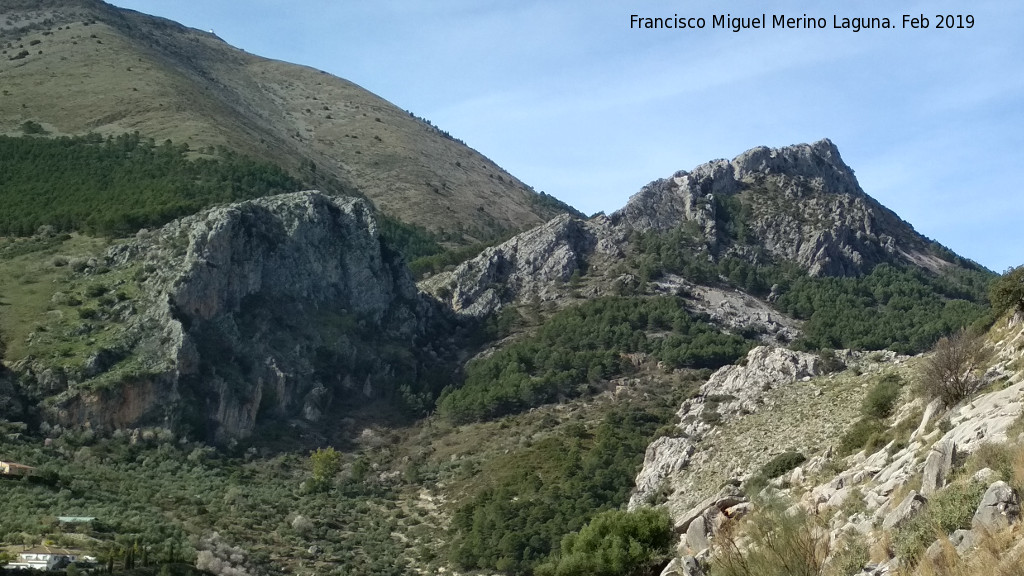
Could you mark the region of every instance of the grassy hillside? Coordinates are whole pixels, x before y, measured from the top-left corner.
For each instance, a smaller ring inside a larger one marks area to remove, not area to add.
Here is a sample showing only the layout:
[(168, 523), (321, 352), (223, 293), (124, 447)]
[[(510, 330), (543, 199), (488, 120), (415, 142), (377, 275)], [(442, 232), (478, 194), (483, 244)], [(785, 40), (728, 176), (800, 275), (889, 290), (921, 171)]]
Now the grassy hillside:
[(254, 56), (227, 45), (216, 36), (167, 21), (89, 0), (13, 3), (0, 20), (0, 133), (16, 134), (25, 121), (33, 121), (55, 134), (99, 133), (105, 136), (137, 131), (145, 137), (188, 144), (195, 151), (217, 146), (275, 163), (294, 173), (324, 173), (348, 192), (361, 191), (388, 215), (435, 231), (465, 231), (467, 244), (540, 223), (570, 208), (538, 194), (481, 155), (438, 128), (347, 81), (313, 69)]

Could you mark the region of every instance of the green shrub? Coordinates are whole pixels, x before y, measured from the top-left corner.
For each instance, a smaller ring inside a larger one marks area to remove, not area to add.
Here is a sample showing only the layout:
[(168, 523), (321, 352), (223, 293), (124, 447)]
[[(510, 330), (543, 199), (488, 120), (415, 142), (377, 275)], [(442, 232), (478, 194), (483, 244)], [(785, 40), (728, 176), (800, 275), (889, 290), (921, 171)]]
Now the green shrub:
[(84, 292), (87, 297), (94, 298), (104, 295), (109, 290), (106, 286), (102, 284), (93, 284), (88, 286), (87, 286)]
[(896, 401), (900, 395), (903, 383), (899, 375), (891, 373), (883, 376), (869, 391), (863, 401), (862, 408), (862, 413), (865, 417), (883, 420), (889, 417), (893, 412)]
[(974, 513), (986, 489), (984, 484), (974, 481), (956, 482), (935, 493), (930, 499), (921, 513), (893, 534), (896, 555), (914, 563), (921, 554), (937, 537), (948, 534), (958, 529), (970, 529)]
[[(41, 135), (47, 133), (43, 126), (37, 122), (30, 120), (26, 120), (28, 121), (23, 122), (20, 127), (23, 133), (27, 135)], [(26, 51), (25, 56), (29, 55)]]
[(839, 450), (840, 455), (848, 455), (877, 444), (877, 439), (884, 435), (886, 428), (879, 420), (871, 418), (862, 418), (854, 423), (840, 439)]
[(788, 451), (774, 457), (765, 464), (761, 469), (760, 473), (767, 478), (772, 479), (780, 476), (792, 470), (801, 464), (806, 461), (806, 456), (800, 452)]
[(975, 451), (968, 458), (964, 467), (965, 473), (972, 473), (985, 468), (991, 469), (998, 473), (1002, 480), (1009, 481), (1013, 478), (1014, 463), (1020, 452), (1020, 448), (1011, 446), (1005, 443), (996, 443), (986, 442), (979, 445)]
[(836, 355), (834, 350), (830, 348), (827, 348), (820, 350), (819, 355), (822, 361), (822, 371), (827, 374), (843, 370), (846, 366)]
[(717, 424), (721, 422), (723, 418), (721, 414), (713, 409), (704, 409), (700, 414), (700, 420), (708, 424)]
[(642, 508), (634, 512), (608, 511), (595, 517), (577, 533), (569, 534), (562, 539), (559, 552), (546, 562), (537, 567), (535, 574), (539, 576), (646, 576), (655, 572), (668, 557), (670, 548), (675, 538), (670, 518), (664, 509)]
[(840, 537), (834, 546), (835, 550), (826, 567), (825, 575), (834, 576), (845, 576), (862, 573), (863, 568), (870, 560), (870, 549), (864, 537), (858, 533), (850, 532)]

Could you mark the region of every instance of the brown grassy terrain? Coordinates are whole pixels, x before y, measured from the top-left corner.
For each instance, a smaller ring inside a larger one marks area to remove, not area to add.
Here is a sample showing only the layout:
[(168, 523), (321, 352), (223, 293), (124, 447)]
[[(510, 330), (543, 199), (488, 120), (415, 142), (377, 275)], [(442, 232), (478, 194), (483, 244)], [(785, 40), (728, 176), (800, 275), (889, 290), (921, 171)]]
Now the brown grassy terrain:
[(547, 220), (561, 209), (540, 204), (538, 195), (488, 159), (420, 119), (352, 83), (319, 70), (258, 57), (228, 45), (214, 35), (93, 0), (68, 0), (39, 2), (6, 1), (0, 22), (0, 133), (19, 134), (23, 121), (37, 121), (53, 134), (140, 132), (144, 137), (188, 143), (193, 150), (222, 145), (307, 174), (314, 169), (340, 182), (345, 191), (365, 194), (389, 215), (435, 230), (464, 230), (477, 239), (512, 229), (522, 230)]

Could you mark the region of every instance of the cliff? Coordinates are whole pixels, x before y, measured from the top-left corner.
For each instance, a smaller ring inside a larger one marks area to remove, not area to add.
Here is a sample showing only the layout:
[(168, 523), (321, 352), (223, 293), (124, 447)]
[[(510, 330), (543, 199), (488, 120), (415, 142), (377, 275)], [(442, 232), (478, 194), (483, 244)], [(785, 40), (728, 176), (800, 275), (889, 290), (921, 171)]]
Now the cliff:
[[(428, 368), (440, 362), (450, 339), (428, 337), (440, 326), (448, 326), (446, 318), (431, 301), (420, 296), (401, 259), (380, 242), (372, 209), (363, 200), (331, 197), (310, 191), (277, 196), (211, 209), (112, 247), (106, 255), (107, 274), (130, 276), (125, 288), (135, 288), (139, 295), (120, 311), (125, 325), (116, 344), (95, 350), (82, 369), (69, 375), (36, 362), (24, 370), (41, 394), (59, 392), (47, 409), (47, 419), (64, 426), (106, 429), (152, 425), (192, 430), (221, 440), (246, 437), (262, 419), (300, 418), (308, 422), (318, 421), (334, 407), (357, 404), (369, 399), (402, 397), (407, 403), (429, 394)], [(61, 382), (47, 391), (45, 381)], [(401, 392), (395, 384), (400, 381), (407, 385)]]

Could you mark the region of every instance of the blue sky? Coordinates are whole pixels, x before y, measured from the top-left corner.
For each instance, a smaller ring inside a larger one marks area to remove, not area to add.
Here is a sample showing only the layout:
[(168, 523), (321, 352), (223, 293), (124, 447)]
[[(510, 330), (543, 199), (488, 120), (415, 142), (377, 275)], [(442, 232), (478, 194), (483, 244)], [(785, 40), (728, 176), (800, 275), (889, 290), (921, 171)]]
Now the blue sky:
[[(287, 2), (264, 0), (113, 0), (115, 4), (213, 31), (231, 44), (260, 55), (315, 67), (351, 80), (459, 137), (535, 188), (553, 194), (587, 213), (616, 210), (645, 183), (715, 158), (730, 158), (756, 145), (780, 146), (828, 137), (834, 141), (866, 191), (929, 236), (996, 271), (1024, 263), (1024, 194), (1018, 174), (1024, 163), (1024, 3), (997, 1), (816, 1), (524, 0), (294, 0)], [(744, 16), (774, 15), (825, 17), (827, 30), (749, 30), (738, 33), (711, 28), (713, 14)], [(704, 30), (630, 30), (630, 16), (698, 16), (707, 19)], [(851, 31), (832, 29), (833, 17), (888, 17), (898, 29)], [(973, 14), (974, 28), (937, 30), (936, 14)], [(902, 14), (929, 17), (930, 29), (902, 29)]]

